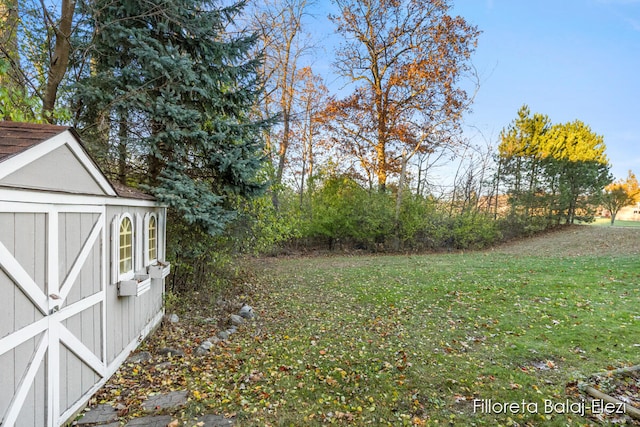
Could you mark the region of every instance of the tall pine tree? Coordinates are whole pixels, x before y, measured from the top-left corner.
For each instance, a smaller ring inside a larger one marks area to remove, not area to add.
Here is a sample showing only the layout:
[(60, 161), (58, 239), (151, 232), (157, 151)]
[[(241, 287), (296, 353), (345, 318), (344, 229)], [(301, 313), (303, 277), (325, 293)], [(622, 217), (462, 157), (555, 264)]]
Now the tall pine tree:
[(605, 152), (606, 148), (603, 136), (597, 134), (581, 121), (576, 120), (568, 123), (555, 125), (550, 129), (549, 134), (545, 147), (545, 163), (544, 172), (551, 188), (553, 186), (555, 219), (559, 224), (563, 219), (566, 224), (572, 224), (577, 220), (589, 221), (593, 219), (595, 210), (599, 203), (604, 187), (611, 182), (610, 165)]
[(592, 132), (588, 126), (577, 120), (570, 123), (552, 125), (548, 117), (537, 113), (532, 115), (526, 104), (518, 112), (518, 117), (505, 129), (501, 132), (501, 141), (498, 147), (498, 180), (505, 185), (505, 190), (509, 197), (512, 215), (516, 214), (526, 221), (535, 220), (536, 224), (545, 227), (563, 222), (572, 224), (576, 220), (590, 220), (603, 189), (610, 181), (608, 160), (605, 153), (606, 148), (603, 137)]
[(249, 55), (257, 37), (235, 31), (233, 18), (245, 7), (242, 2), (224, 8), (216, 2), (207, 0), (165, 0), (154, 2), (143, 0), (98, 0), (88, 4), (89, 25), (94, 29), (91, 44), (92, 68), (88, 77), (79, 82), (77, 96), (79, 127), (85, 137), (108, 149), (108, 169), (120, 182), (148, 185), (159, 200), (166, 203), (188, 223), (197, 225), (212, 234), (220, 232), (235, 213), (231, 203), (237, 196), (250, 196), (261, 192), (264, 186), (259, 177), (263, 153), (261, 131), (266, 123), (253, 120), (249, 113), (259, 94), (260, 88), (257, 71), (261, 61)]

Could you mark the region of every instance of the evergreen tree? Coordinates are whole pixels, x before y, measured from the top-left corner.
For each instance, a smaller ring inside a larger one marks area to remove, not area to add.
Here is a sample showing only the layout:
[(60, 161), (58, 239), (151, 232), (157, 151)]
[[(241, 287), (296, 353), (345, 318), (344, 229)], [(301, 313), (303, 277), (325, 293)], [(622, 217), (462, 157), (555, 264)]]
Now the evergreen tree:
[(592, 132), (590, 128), (581, 121), (577, 120), (569, 123), (554, 125), (550, 131), (545, 148), (545, 170), (546, 180), (553, 185), (555, 197), (555, 215), (557, 223), (563, 219), (567, 224), (572, 223), (576, 220), (592, 220), (595, 208), (599, 202), (604, 187), (611, 182), (609, 170), (610, 166), (605, 152), (606, 148), (603, 137)]
[(546, 135), (551, 125), (548, 116), (537, 113), (532, 115), (528, 106), (524, 105), (518, 110), (518, 116), (500, 135), (501, 141), (498, 147), (499, 157), (499, 165), (501, 173), (501, 180), (506, 183), (512, 214), (521, 213), (526, 217), (542, 202), (540, 198), (541, 182), (541, 162), (544, 155), (544, 146)]
[(261, 62), (249, 54), (256, 41), (255, 36), (233, 31), (234, 17), (243, 10), (243, 2), (224, 7), (211, 0), (165, 0), (161, 2), (98, 0), (89, 4), (88, 15), (94, 31), (91, 43), (92, 67), (90, 75), (79, 83), (77, 95), (79, 126), (84, 137), (94, 142), (107, 141), (108, 170), (122, 182), (147, 184), (160, 201), (169, 204), (188, 224), (195, 224), (212, 234), (219, 233), (234, 215), (232, 201), (238, 196), (249, 196), (260, 193), (264, 186), (259, 177), (262, 161), (263, 145), (260, 135), (266, 123), (253, 121), (249, 114), (261, 90), (256, 72)]
[(610, 182), (609, 165), (606, 155), (603, 137), (592, 132), (588, 126), (579, 121), (564, 124), (552, 125), (548, 117), (537, 113), (532, 115), (525, 104), (518, 112), (518, 118), (501, 133), (501, 142), (498, 148), (498, 179), (505, 184), (513, 214), (519, 215), (527, 221), (534, 219), (544, 227), (562, 222), (572, 223), (577, 219), (590, 220), (604, 188)]

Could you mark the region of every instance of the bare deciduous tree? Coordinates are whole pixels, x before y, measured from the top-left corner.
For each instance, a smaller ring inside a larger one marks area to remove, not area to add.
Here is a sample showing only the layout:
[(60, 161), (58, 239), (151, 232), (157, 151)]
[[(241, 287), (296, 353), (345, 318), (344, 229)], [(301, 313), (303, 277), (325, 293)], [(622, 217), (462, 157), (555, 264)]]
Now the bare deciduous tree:
[[(309, 37), (303, 27), (303, 20), (311, 3), (311, 0), (268, 0), (257, 3), (254, 14), (253, 25), (260, 35), (261, 45), (265, 58), (262, 72), (266, 88), (261, 108), (264, 117), (279, 116), (279, 125), (272, 128), (266, 138), (267, 149), (272, 161), (274, 171), (273, 182), (277, 185), (281, 184), (290, 149), (292, 123), (295, 119), (297, 97), (300, 81), (301, 58), (313, 47)], [(277, 206), (277, 198), (273, 201)]]
[(307, 185), (315, 170), (316, 155), (318, 154), (318, 150), (322, 143), (320, 139), (322, 125), (321, 118), (321, 112), (324, 108), (328, 98), (328, 90), (319, 76), (314, 75), (310, 67), (306, 67), (299, 71), (298, 78), (301, 84), (299, 91), (299, 96), (300, 112), (294, 124), (294, 132), (299, 151), (300, 168), (299, 172), (300, 180), (299, 190), (300, 198), (300, 203), (302, 206), (305, 189), (305, 185)]

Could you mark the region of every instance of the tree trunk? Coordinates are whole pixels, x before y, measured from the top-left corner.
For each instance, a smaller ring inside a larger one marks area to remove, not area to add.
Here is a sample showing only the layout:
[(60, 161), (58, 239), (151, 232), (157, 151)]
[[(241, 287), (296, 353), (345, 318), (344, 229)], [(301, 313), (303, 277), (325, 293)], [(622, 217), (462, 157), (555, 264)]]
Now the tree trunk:
[(378, 182), (378, 190), (381, 192), (385, 192), (386, 188), (387, 173), (386, 169), (386, 160), (385, 145), (384, 141), (380, 141), (376, 147), (376, 151), (377, 167), (376, 174)]
[(398, 228), (403, 195), (403, 191), (406, 172), (407, 158), (407, 154), (406, 150), (403, 150), (402, 157), (401, 173), (400, 176), (397, 193), (395, 218), (396, 226)]
[[(165, 168), (172, 155), (165, 142), (158, 142), (156, 147), (152, 147), (148, 156), (149, 172), (148, 170), (149, 184), (154, 187), (159, 185), (159, 177), (161, 173)], [(153, 122), (151, 125), (153, 135), (156, 135), (160, 132), (161, 126), (158, 122)]]
[(283, 173), (285, 165), (287, 158), (287, 154), (289, 145), (290, 119), (290, 114), (287, 108), (283, 113), (283, 135), (279, 145), (278, 154), (278, 163), (276, 172), (275, 183), (276, 185), (280, 185), (282, 182)]
[(55, 35), (55, 44), (54, 51), (50, 59), (50, 66), (46, 89), (43, 99), (43, 116), (49, 122), (53, 122), (53, 113), (57, 96), (57, 91), (60, 84), (66, 73), (68, 65), (71, 47), (70, 42), (73, 18), (75, 7), (75, 0), (62, 0), (61, 7), (61, 15), (58, 27), (52, 24), (51, 25)]
[(5, 87), (10, 86), (20, 86), (21, 76), (19, 72), (15, 67), (19, 62), (17, 31), (19, 21), (18, 10), (18, 4), (17, 0), (0, 0), (0, 60), (8, 61), (9, 69), (6, 77), (0, 74), (0, 85)]
[(128, 119), (125, 111), (121, 111), (119, 114), (118, 145), (117, 143), (118, 155), (118, 167), (117, 171), (118, 177), (118, 181), (126, 186), (127, 180), (127, 152), (128, 128)]

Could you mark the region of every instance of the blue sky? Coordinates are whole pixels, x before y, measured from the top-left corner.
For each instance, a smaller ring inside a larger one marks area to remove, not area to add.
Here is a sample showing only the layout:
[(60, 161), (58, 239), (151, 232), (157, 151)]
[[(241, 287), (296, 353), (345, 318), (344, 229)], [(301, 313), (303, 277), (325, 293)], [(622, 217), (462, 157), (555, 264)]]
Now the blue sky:
[(589, 125), (596, 134), (603, 134), (614, 177), (625, 178), (629, 169), (640, 175), (640, 0), (454, 0), (453, 13), (462, 16), (482, 31), (473, 61), (480, 75), (481, 85), (470, 114), (465, 117), (469, 135), (497, 142), (500, 131), (514, 119), (520, 106), (527, 103), (531, 111), (548, 115), (553, 123), (564, 123), (578, 119)]
[[(472, 60), (480, 75), (481, 86), (471, 111), (465, 118), (465, 135), (483, 145), (488, 141), (497, 144), (500, 131), (516, 118), (518, 109), (526, 103), (533, 113), (547, 114), (553, 124), (581, 120), (604, 138), (615, 178), (625, 178), (629, 169), (640, 175), (640, 0), (451, 0), (453, 7), (452, 14), (460, 15), (482, 31), (476, 52)], [(316, 15), (316, 36), (324, 34), (325, 57), (315, 61), (313, 68), (325, 77), (332, 90), (339, 90), (339, 84), (331, 78), (332, 47), (341, 40), (333, 33), (333, 25), (326, 20), (327, 11), (334, 10), (327, 0), (318, 0), (319, 11)]]

